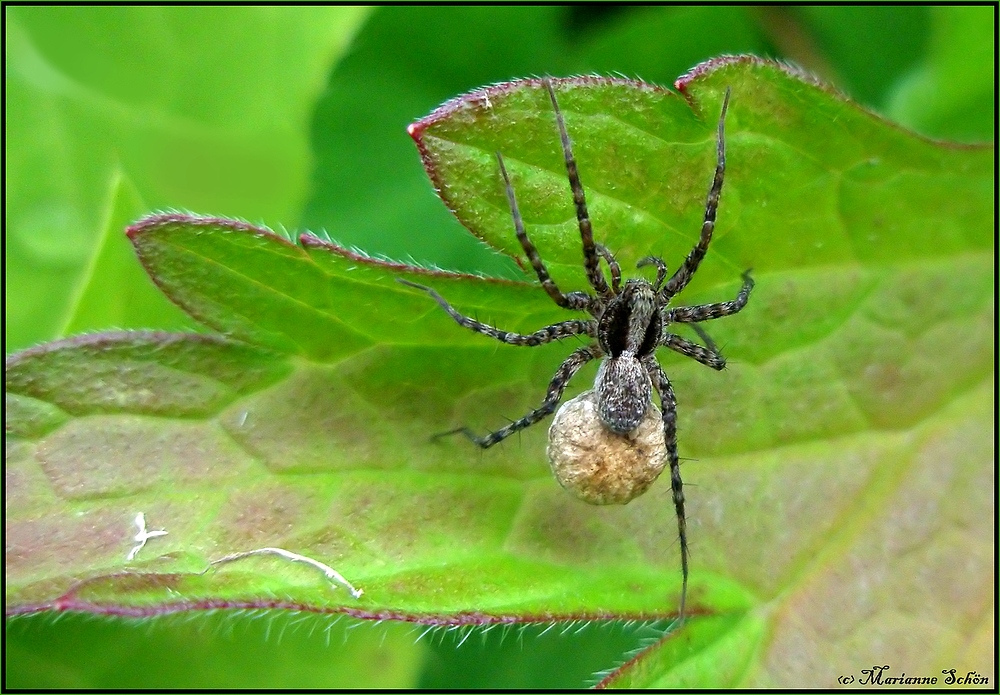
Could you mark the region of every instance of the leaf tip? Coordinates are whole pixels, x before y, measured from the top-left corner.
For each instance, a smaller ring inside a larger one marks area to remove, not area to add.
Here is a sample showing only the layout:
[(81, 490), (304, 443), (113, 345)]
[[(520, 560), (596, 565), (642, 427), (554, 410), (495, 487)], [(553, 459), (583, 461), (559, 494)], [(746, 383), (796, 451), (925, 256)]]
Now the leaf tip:
[(819, 76), (792, 62), (765, 58), (750, 54), (727, 55), (723, 54), (700, 63), (675, 80), (674, 87), (690, 101), (689, 88), (693, 83), (729, 66), (742, 65), (751, 68), (775, 69), (782, 72), (791, 77), (842, 96), (842, 94)]

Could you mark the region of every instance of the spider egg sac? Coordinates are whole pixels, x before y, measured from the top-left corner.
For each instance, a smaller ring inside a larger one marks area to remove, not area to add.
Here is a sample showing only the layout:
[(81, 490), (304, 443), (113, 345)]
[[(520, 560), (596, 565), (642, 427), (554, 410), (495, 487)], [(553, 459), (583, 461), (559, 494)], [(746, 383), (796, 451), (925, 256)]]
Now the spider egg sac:
[(624, 435), (613, 432), (603, 425), (598, 415), (596, 394), (590, 390), (566, 402), (559, 408), (549, 429), (547, 454), (553, 474), (562, 486), (584, 501), (598, 505), (625, 504), (644, 493), (662, 472), (667, 462), (662, 420), (659, 409), (652, 403), (638, 427)]

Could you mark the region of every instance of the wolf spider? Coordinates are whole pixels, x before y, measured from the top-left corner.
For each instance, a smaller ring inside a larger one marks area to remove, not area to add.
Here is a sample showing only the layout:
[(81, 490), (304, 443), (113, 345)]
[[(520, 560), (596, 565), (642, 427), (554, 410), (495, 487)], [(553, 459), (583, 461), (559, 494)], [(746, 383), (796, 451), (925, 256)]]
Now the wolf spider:
[[(573, 375), (591, 360), (602, 359), (594, 384), (598, 414), (605, 428), (623, 435), (637, 428), (652, 403), (652, 391), (656, 391), (661, 402), (664, 439), (671, 475), (672, 496), (677, 519), (681, 554), (682, 584), (679, 619), (684, 620), (689, 558), (683, 490), (676, 439), (676, 399), (669, 379), (655, 359), (656, 348), (667, 347), (718, 371), (726, 366), (725, 358), (697, 323), (735, 314), (744, 308), (754, 285), (749, 269), (742, 274), (743, 285), (735, 299), (717, 303), (669, 308), (670, 300), (687, 286), (707, 251), (712, 238), (725, 170), (724, 122), (731, 92), (727, 87), (718, 124), (716, 169), (708, 195), (699, 239), (682, 264), (667, 280), (668, 268), (662, 259), (650, 255), (639, 260), (636, 267), (655, 266), (657, 273), (655, 283), (642, 278), (622, 280), (621, 268), (608, 249), (594, 240), (584, 192), (563, 117), (550, 81), (543, 81), (554, 112), (581, 236), (585, 274), (594, 294), (579, 291), (563, 293), (552, 280), (536, 248), (527, 235), (501, 153), (495, 153), (518, 239), (545, 292), (561, 308), (590, 313), (590, 319), (573, 319), (553, 324), (530, 334), (511, 333), (462, 315), (433, 289), (404, 280), (399, 282), (428, 293), (459, 325), (514, 346), (538, 346), (569, 336), (587, 335), (596, 341), (575, 350), (560, 366), (551, 381), (542, 405), (501, 429), (480, 437), (464, 427), (444, 434), (463, 433), (484, 450), (553, 413)], [(671, 323), (689, 324), (707, 345), (703, 346), (666, 330)], [(601, 259), (608, 266), (610, 285), (601, 269)]]

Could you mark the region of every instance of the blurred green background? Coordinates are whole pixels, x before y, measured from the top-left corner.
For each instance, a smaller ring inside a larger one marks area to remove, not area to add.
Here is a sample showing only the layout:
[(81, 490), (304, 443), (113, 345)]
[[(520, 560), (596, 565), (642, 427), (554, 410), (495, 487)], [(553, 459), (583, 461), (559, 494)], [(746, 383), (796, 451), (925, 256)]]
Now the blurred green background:
[[(516, 265), (485, 247), (460, 227), (434, 195), (405, 127), (447, 99), (488, 83), (533, 75), (620, 74), (666, 85), (697, 63), (720, 54), (749, 53), (795, 62), (887, 118), (932, 138), (969, 142), (990, 140), (994, 130), (994, 8), (910, 7), (593, 7), (242, 8), (238, 7), (5, 7), (6, 50), (5, 344), (7, 353), (71, 333), (115, 327), (189, 329), (197, 327), (150, 287), (121, 232), (123, 225), (148, 211), (175, 209), (247, 219), (292, 233), (310, 228), (373, 254), (517, 278)], [(474, 634), (431, 632), (413, 625), (366, 625), (325, 617), (242, 613), (169, 617), (139, 622), (76, 616), (36, 616), (7, 621), (5, 683), (13, 688), (288, 687), (576, 687), (594, 672), (613, 665), (650, 633), (648, 628), (591, 625), (577, 632), (542, 627)]]

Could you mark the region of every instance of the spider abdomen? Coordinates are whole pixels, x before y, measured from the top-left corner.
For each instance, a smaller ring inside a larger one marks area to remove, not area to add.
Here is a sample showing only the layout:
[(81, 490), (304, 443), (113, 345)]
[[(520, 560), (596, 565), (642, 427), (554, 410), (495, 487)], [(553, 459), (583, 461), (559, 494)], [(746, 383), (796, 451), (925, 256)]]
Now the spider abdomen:
[(627, 351), (616, 357), (605, 358), (600, 367), (595, 382), (595, 389), (597, 396), (598, 415), (606, 427), (616, 433), (625, 434), (635, 429), (643, 419), (652, 401), (652, 383), (644, 367), (632, 352)]

